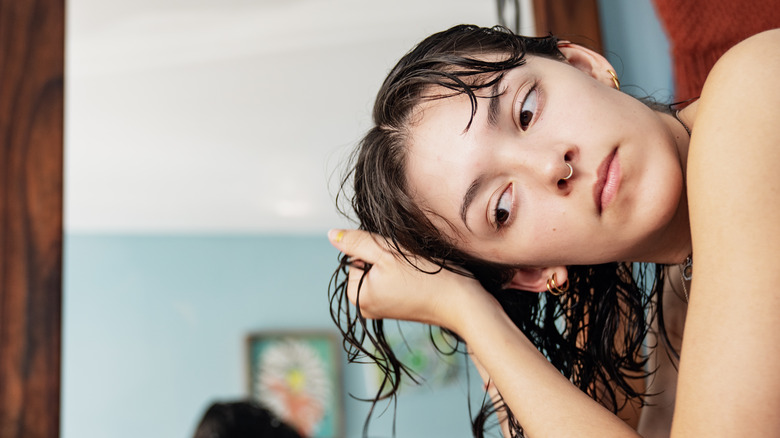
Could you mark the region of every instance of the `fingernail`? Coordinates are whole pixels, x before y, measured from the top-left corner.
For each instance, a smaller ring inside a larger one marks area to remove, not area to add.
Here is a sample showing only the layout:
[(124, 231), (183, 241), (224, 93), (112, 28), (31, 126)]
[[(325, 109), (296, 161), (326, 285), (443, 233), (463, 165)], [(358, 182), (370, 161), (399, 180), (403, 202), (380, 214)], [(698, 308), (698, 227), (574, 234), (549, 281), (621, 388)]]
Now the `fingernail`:
[(344, 230), (341, 230), (331, 229), (328, 234), (331, 239), (332, 240), (337, 243), (341, 242), (343, 238), (344, 234)]

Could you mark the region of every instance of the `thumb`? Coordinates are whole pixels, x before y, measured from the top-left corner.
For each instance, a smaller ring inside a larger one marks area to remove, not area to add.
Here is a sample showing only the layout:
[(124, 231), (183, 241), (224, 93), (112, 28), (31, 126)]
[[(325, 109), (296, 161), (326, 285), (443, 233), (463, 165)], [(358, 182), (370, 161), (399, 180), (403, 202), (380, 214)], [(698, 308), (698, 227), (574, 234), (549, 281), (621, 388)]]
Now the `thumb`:
[(372, 233), (361, 230), (357, 230), (331, 229), (328, 233), (329, 242), (340, 251), (356, 259), (359, 259), (365, 262), (370, 263), (376, 262), (384, 251), (383, 246), (377, 241), (378, 237)]

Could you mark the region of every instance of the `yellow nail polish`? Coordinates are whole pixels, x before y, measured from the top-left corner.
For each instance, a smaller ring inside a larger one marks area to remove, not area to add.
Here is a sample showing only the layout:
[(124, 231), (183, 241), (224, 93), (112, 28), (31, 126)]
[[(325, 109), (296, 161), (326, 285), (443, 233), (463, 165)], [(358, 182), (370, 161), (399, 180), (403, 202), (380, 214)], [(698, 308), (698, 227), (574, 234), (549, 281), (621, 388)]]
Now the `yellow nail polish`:
[(337, 243), (342, 241), (344, 235), (344, 231), (343, 230), (339, 230), (334, 240), (337, 242)]

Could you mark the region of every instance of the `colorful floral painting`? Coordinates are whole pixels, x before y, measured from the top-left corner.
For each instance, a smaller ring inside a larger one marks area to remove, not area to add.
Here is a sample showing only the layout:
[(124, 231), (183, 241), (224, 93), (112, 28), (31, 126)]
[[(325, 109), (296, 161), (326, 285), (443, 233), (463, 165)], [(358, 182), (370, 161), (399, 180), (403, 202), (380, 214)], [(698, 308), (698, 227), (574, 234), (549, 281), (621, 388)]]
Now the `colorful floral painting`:
[[(385, 328), (385, 338), (399, 361), (408, 367), (420, 384), (415, 383), (409, 378), (403, 378), (400, 393), (412, 393), (420, 390), (427, 391), (434, 391), (439, 388), (457, 383), (461, 373), (463, 358), (462, 354), (449, 354), (456, 342), (451, 337), (443, 334), (441, 330), (435, 329), (431, 332), (430, 327), (414, 323), (400, 323), (395, 326), (391, 325)], [(369, 393), (374, 394), (379, 388), (384, 377), (379, 367), (373, 367), (371, 371), (373, 383), (368, 382), (367, 386)]]
[(341, 386), (338, 357), (335, 338), (327, 333), (296, 333), (283, 333), (256, 334), (249, 337), (250, 392), (252, 398), (273, 412), (281, 419), (294, 428), (304, 437), (315, 437), (334, 438), (342, 435)]

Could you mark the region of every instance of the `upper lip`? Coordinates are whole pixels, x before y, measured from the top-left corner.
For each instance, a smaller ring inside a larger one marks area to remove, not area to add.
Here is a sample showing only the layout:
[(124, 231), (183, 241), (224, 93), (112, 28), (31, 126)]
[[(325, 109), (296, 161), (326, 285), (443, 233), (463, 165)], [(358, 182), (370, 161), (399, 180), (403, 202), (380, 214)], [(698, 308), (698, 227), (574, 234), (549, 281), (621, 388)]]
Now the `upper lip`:
[(617, 151), (616, 147), (610, 154), (608, 154), (599, 166), (596, 173), (597, 179), (594, 185), (593, 190), (594, 202), (600, 214), (602, 208), (601, 201), (602, 193), (606, 183), (606, 180), (611, 163), (614, 158)]

